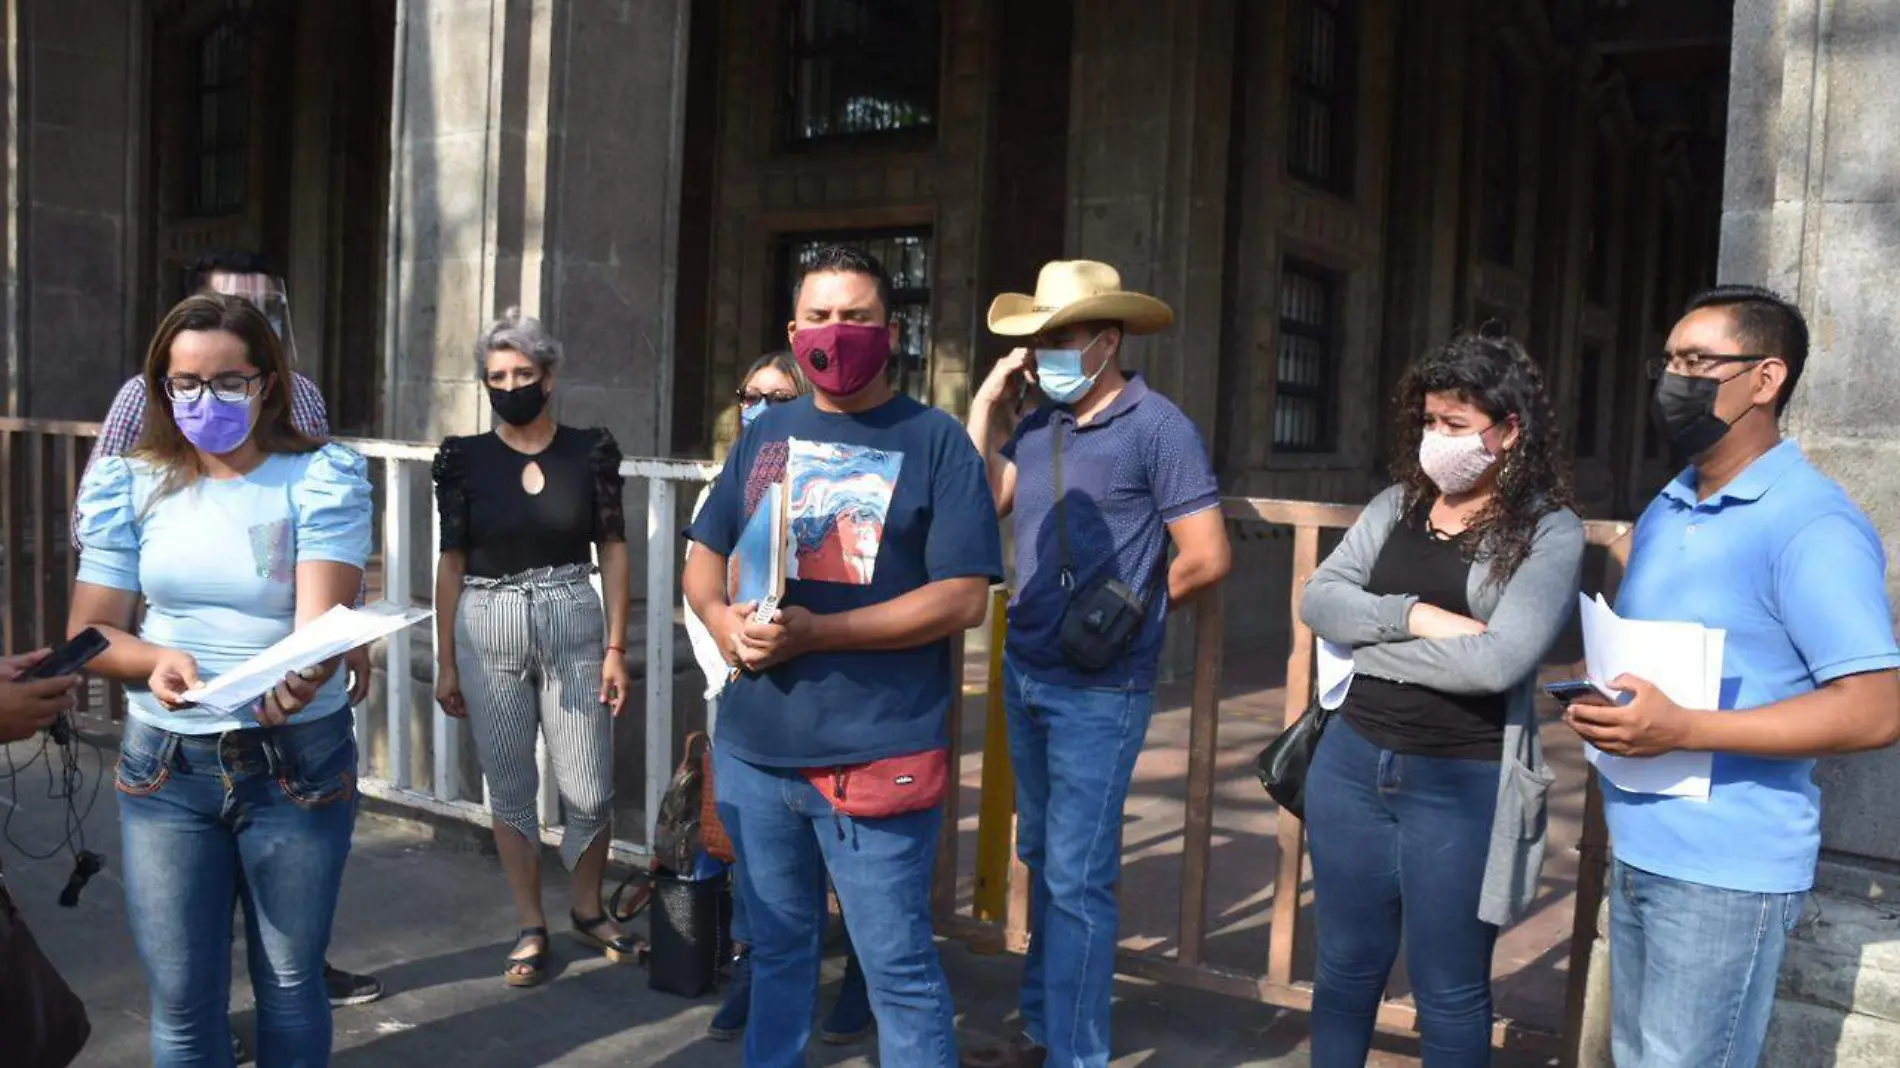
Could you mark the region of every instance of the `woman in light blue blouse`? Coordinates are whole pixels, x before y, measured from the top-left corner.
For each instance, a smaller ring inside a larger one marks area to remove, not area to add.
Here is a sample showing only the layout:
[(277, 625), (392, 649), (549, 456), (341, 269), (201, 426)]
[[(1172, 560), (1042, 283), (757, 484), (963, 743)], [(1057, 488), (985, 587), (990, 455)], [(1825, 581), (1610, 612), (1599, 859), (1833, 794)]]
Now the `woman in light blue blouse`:
[[(370, 547), (371, 495), (360, 455), (303, 437), (290, 420), (290, 380), (279, 343), (264, 315), (241, 298), (207, 294), (188, 298), (165, 316), (149, 349), (144, 375), (151, 402), (142, 440), (132, 453), (95, 464), (81, 487), (77, 523), (82, 552), (69, 629), (99, 628), (112, 644), (90, 667), (132, 691), (118, 769), (128, 919), (152, 993), (151, 1050), (156, 1068), (229, 1062), (228, 994), (233, 903), (242, 904), (257, 1013), (257, 1061), (267, 1068), (328, 1064), (332, 1019), (323, 981), (323, 959), (351, 835), (356, 759), (344, 677), (335, 661), (283, 680), (263, 701), (233, 715), (191, 705), (182, 694), (253, 656), (335, 606), (354, 602)], [(147, 608), (137, 634), (129, 633), (141, 600)]]

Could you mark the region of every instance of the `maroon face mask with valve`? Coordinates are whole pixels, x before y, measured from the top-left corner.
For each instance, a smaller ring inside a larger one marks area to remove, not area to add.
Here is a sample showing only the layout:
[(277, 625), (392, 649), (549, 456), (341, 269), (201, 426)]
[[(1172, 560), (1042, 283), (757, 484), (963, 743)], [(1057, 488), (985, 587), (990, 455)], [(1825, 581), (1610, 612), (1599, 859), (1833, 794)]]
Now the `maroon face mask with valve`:
[(798, 329), (791, 341), (798, 364), (817, 389), (833, 397), (849, 397), (863, 390), (885, 372), (891, 356), (891, 341), (888, 327), (846, 323), (835, 323), (820, 327)]

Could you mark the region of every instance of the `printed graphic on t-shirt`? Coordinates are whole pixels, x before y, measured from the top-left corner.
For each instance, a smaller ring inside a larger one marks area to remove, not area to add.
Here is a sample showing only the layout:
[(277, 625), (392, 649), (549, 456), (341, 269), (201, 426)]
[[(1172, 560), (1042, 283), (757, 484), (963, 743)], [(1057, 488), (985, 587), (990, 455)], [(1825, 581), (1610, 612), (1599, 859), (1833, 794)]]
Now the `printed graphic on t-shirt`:
[(290, 582), (294, 577), (294, 539), (291, 521), (286, 518), (250, 526), (248, 532), (257, 576), (273, 582)]
[(904, 454), (862, 446), (793, 440), (789, 442), (790, 527), (794, 552), (788, 578), (855, 585), (872, 584), (879, 549)]

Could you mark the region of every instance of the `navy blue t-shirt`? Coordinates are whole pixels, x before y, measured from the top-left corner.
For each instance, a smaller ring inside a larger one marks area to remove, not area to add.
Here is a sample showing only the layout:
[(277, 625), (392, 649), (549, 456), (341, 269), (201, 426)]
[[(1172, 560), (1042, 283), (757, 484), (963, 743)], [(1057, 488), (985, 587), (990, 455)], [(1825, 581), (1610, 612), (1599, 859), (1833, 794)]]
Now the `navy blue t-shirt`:
[[(1219, 505), (1219, 488), (1199, 435), (1190, 419), (1165, 397), (1151, 391), (1139, 376), (1132, 376), (1119, 395), (1086, 426), (1078, 426), (1069, 408), (1046, 404), (1027, 416), (1001, 452), (1016, 465), (1016, 593), (1009, 610), (1007, 649), (1014, 664), (1031, 677), (1056, 686), (1150, 688), (1154, 685), (1168, 606), (1165, 564), (1168, 523)], [(1060, 624), (1069, 599), (1060, 582), (1060, 549), (1052, 459), (1056, 434), (1062, 435), (1067, 522), (1077, 590), (1106, 572), (1138, 591), (1151, 591), (1148, 617), (1127, 653), (1102, 674), (1084, 674), (1067, 663), (1059, 649)]]
[[(738, 440), (687, 536), (719, 555), (730, 557), (747, 520), (771, 483), (786, 482), (794, 547), (784, 603), (825, 615), (882, 604), (933, 582), (964, 577), (998, 581), (1002, 572), (998, 522), (983, 463), (963, 427), (947, 414), (902, 395), (866, 413), (846, 414), (819, 411), (809, 397), (768, 409)], [(720, 697), (719, 744), (747, 762), (770, 767), (829, 767), (927, 751), (947, 744), (946, 714), (954, 694), (949, 639), (905, 650), (828, 652), (803, 655), (758, 675), (743, 673)]]

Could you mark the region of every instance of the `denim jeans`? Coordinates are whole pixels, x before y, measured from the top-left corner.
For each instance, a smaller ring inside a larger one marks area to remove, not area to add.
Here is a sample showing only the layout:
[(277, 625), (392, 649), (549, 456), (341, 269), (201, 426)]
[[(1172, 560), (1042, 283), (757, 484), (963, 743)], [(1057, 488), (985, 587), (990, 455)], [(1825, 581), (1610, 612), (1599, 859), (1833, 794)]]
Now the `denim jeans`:
[(1806, 893), (1755, 893), (1718, 888), (1653, 874), (1617, 861), (1612, 870), (1610, 934), (1613, 1056), (1617, 1068), (1752, 1068), (1761, 1057), (1788, 934), (1799, 920)]
[(1031, 940), (1025, 964), (1021, 1001), (1024, 1029), (1032, 1040), (1047, 1048), (1050, 1068), (1101, 1068), (1109, 1062), (1111, 1006), (1118, 927), (1116, 884), (1120, 875), (1123, 810), (1133, 770), (1153, 713), (1153, 692), (1127, 689), (1084, 689), (1037, 682), (1006, 657), (1004, 681), (1011, 757), (1016, 781), (1018, 853), (1031, 875)]
[(935, 943), (930, 902), (931, 879), (943, 817), (940, 807), (883, 819), (855, 819), (839, 814), (799, 770), (755, 766), (714, 746), (719, 813), (734, 842), (739, 861), (736, 870), (751, 943), (752, 999), (744, 1046), (746, 1068), (793, 1068), (803, 1065), (812, 1026), (826, 922), (826, 871), (839, 895), (845, 923), (865, 975), (878, 1032), (880, 1063), (907, 1068), (956, 1068), (957, 1058), (952, 1001)]
[(244, 909), (248, 966), (257, 1005), (257, 1059), (269, 1068), (319, 1068), (329, 1062), (333, 1027), (322, 969), (354, 820), (356, 757), (351, 715), (341, 713), (283, 727), (198, 736), (169, 733), (130, 718), (126, 723), (117, 774), (128, 921), (152, 994), (151, 1052), (155, 1068), (232, 1065), (228, 1012), (234, 901)]
[(1493, 1008), (1490, 973), (1497, 928), (1476, 918), (1501, 772), (1499, 762), (1409, 755), (1382, 750), (1354, 730), (1342, 715), (1329, 723), (1308, 773), (1305, 818), (1312, 861), (1318, 945), (1311, 1042), (1313, 1068), (1360, 1068), (1365, 1063), (1377, 1010), (1402, 944), (1417, 1007), (1424, 1068), (1464, 1068), (1489, 1064)]

